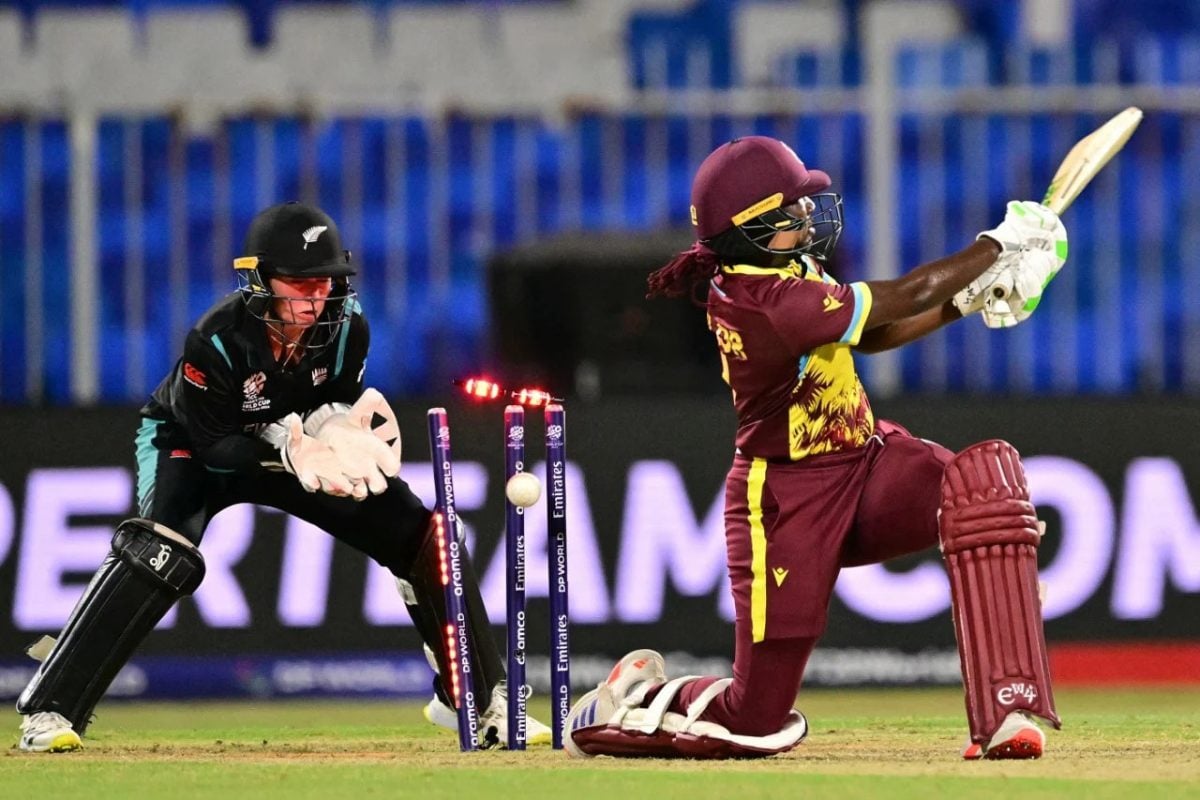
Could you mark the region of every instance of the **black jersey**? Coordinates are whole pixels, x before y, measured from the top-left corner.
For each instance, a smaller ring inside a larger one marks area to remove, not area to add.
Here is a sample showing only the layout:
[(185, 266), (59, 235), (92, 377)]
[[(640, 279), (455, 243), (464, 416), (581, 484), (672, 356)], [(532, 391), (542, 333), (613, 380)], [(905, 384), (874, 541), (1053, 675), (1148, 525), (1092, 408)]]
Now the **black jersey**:
[(247, 312), (240, 294), (234, 291), (211, 308), (188, 334), (182, 356), (140, 412), (143, 417), (172, 423), (164, 432), (171, 447), (188, 448), (211, 469), (240, 472), (259, 470), (263, 462), (278, 462), (278, 450), (256, 436), (262, 428), (294, 411), (302, 415), (328, 402), (352, 403), (361, 395), (363, 372), (369, 344), (369, 329), (356, 299), (346, 299), (346, 318), (331, 345), (315, 353), (307, 351), (300, 361), (280, 368), (272, 352), (265, 323)]

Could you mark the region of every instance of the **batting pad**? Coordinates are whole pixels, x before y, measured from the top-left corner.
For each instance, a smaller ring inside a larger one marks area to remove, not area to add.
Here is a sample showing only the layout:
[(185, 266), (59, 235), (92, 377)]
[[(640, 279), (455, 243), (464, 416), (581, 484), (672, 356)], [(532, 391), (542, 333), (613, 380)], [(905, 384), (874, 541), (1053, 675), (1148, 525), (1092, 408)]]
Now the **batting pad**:
[(42, 664), (18, 699), (17, 710), (24, 715), (45, 710), (58, 712), (70, 721), (76, 733), (82, 736), (89, 725), (93, 709), (129, 656), (177, 600), (194, 592), (204, 578), (205, 566), (199, 550), (181, 534), (149, 520), (136, 518), (120, 523), (113, 538), (111, 551), (98, 569), (49, 652), (31, 651), (31, 655), (43, 655)]
[[(781, 730), (764, 736), (736, 735), (720, 724), (699, 719), (715, 698), (729, 687), (734, 679), (728, 678), (715, 681), (690, 703), (685, 714), (668, 711), (670, 705), (683, 686), (699, 678), (690, 674), (666, 682), (648, 707), (639, 706), (646, 691), (627, 699), (606, 722), (577, 727), (569, 733), (575, 749), (582, 755), (597, 756), (709, 759), (761, 758), (793, 750), (808, 734), (808, 724), (804, 715), (793, 709), (789, 714)], [(595, 692), (579, 700), (576, 709), (588, 702)]]
[(992, 439), (970, 447), (953, 457), (943, 476), (940, 521), (941, 546), (949, 574), (955, 628), (964, 679), (967, 713), (972, 742), (986, 743), (1010, 712), (1024, 710), (1048, 720), (1056, 729), (1062, 726), (1054, 708), (1038, 590), (1037, 551), (1040, 535), (1019, 454), (1008, 442)]

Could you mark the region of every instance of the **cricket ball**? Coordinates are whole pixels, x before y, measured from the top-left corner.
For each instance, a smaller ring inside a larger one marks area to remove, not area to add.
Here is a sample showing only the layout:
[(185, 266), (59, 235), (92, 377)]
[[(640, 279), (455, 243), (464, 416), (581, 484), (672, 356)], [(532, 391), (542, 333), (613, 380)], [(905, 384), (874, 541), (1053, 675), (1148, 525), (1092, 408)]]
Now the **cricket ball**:
[(537, 502), (541, 494), (541, 483), (535, 475), (527, 472), (520, 472), (513, 475), (507, 482), (505, 492), (508, 499), (513, 505), (522, 508), (528, 508)]

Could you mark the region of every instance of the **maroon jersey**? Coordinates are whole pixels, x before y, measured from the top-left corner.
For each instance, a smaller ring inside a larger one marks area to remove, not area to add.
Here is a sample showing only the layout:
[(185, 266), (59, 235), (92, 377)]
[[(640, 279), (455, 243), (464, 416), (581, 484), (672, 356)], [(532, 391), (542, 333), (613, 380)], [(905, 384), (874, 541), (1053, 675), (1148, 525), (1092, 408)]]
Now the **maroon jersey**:
[(860, 339), (872, 303), (870, 288), (865, 283), (839, 284), (826, 274), (818, 262), (807, 257), (780, 270), (743, 265), (723, 267), (710, 284), (707, 308), (710, 329), (715, 333), (722, 360), (723, 376), (731, 388), (738, 419), (736, 442), (739, 453), (752, 457), (796, 461), (815, 454), (835, 452), (862, 446), (875, 430), (871, 407), (854, 367), (851, 349)]

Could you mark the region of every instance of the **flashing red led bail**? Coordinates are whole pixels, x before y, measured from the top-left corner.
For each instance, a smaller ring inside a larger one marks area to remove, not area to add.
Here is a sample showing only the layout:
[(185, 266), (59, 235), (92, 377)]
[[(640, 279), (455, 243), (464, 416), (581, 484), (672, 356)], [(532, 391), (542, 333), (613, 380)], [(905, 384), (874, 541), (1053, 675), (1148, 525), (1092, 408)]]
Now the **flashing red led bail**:
[(555, 397), (545, 390), (534, 388), (523, 388), (516, 390), (508, 390), (490, 379), (481, 377), (474, 377), (465, 379), (456, 379), (451, 383), (461, 388), (470, 397), (481, 400), (496, 400), (503, 396), (510, 398), (519, 405), (530, 407), (543, 407), (554, 402), (562, 402), (561, 398)]
[(551, 400), (549, 393), (539, 389), (523, 388), (513, 393), (513, 397), (518, 404), (525, 406), (539, 407), (547, 405)]
[(485, 378), (470, 378), (464, 381), (455, 381), (455, 383), (463, 388), (467, 394), (473, 397), (481, 399), (495, 399), (500, 395), (501, 389), (498, 384)]

